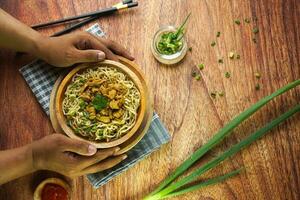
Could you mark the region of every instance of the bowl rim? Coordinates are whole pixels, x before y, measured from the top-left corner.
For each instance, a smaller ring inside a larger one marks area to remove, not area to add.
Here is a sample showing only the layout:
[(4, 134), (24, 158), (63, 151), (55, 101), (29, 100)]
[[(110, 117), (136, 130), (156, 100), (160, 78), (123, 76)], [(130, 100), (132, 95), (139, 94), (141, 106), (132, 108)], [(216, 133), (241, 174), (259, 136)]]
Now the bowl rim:
[[(119, 62), (114, 61), (110, 60), (103, 60), (105, 61), (94, 63), (88, 63), (80, 64), (69, 72), (63, 79), (61, 83), (58, 87), (55, 99), (55, 110), (58, 122), (61, 128), (65, 133), (67, 135), (72, 138), (87, 142), (94, 145), (97, 148), (108, 148), (117, 146), (123, 143), (129, 139), (137, 131), (141, 124), (145, 116), (146, 110), (147, 100), (143, 86), (142, 81), (139, 79), (141, 78), (145, 80), (145, 78), (142, 73), (138, 70), (133, 71), (125, 65)], [(76, 134), (67, 124), (65, 115), (63, 114), (62, 103), (64, 96), (65, 91), (67, 87), (72, 80), (73, 76), (77, 73), (85, 70), (88, 68), (92, 68), (101, 66), (102, 65), (111, 66), (126, 74), (135, 84), (139, 91), (141, 96), (141, 99), (137, 118), (135, 123), (133, 127), (125, 134), (121, 137), (115, 140), (108, 142), (98, 142), (89, 140)], [(134, 74), (138, 72), (138, 75)]]
[(41, 181), (35, 189), (34, 191), (33, 198), (35, 200), (41, 200), (41, 196), (43, 188), (47, 185), (45, 184), (56, 184), (62, 187), (67, 191), (68, 195), (68, 199), (70, 199), (71, 192), (71, 188), (69, 184), (64, 180), (60, 178), (57, 178), (54, 177), (45, 179), (42, 182)]

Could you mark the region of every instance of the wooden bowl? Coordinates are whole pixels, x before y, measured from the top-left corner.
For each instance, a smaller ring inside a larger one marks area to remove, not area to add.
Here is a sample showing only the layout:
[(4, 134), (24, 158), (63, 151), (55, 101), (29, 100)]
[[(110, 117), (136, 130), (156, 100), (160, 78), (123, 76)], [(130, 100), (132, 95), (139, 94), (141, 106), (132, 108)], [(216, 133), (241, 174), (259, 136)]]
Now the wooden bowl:
[(67, 191), (68, 195), (68, 199), (70, 199), (71, 191), (70, 187), (64, 180), (57, 178), (50, 178), (46, 179), (39, 184), (35, 190), (33, 196), (33, 200), (42, 200), (42, 193), (43, 189), (45, 186), (45, 185), (50, 183), (58, 185), (62, 187)]
[[(88, 63), (79, 65), (69, 72), (62, 81), (58, 88), (55, 98), (55, 110), (57, 121), (62, 130), (71, 138), (80, 140), (87, 141), (93, 145), (98, 148), (108, 148), (120, 145), (126, 141), (131, 138), (141, 125), (145, 116), (147, 103), (148, 93), (144, 89), (148, 87), (145, 84), (144, 77), (140, 71), (131, 68), (119, 62), (109, 60), (105, 60), (105, 61), (97, 63)], [(135, 84), (141, 95), (140, 106), (138, 110), (136, 122), (134, 126), (125, 134), (120, 138), (109, 142), (93, 141), (89, 140), (74, 133), (74, 132), (67, 124), (66, 118), (63, 113), (62, 104), (64, 97), (65, 92), (68, 86), (72, 80), (73, 76), (78, 73), (81, 73), (88, 68), (100, 67), (101, 66), (106, 66), (115, 68), (119, 70), (128, 76)]]

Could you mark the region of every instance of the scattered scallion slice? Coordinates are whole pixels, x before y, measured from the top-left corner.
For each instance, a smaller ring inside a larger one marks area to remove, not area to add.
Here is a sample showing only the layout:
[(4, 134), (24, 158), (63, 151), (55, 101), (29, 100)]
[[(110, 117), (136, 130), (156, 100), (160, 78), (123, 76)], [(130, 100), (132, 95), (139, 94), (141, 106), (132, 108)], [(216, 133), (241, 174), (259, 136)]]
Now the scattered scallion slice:
[(218, 63), (223, 63), (223, 59), (221, 58), (222, 59), (218, 59)]
[(216, 98), (216, 94), (217, 96), (216, 92), (211, 92), (210, 94), (212, 98)]
[(261, 74), (257, 72), (255, 73), (254, 74), (257, 79), (259, 79), (261, 78)]
[(230, 78), (231, 76), (232, 75), (228, 72), (225, 72), (225, 76), (226, 78)]
[(255, 86), (255, 90), (260, 90), (260, 84), (257, 83)]
[(198, 73), (195, 77), (195, 78), (197, 81), (201, 79), (201, 77)]
[(201, 70), (205, 69), (204, 68), (204, 63), (203, 65), (202, 63), (198, 65), (198, 68)]
[(256, 34), (260, 31), (259, 30), (256, 26), (253, 30), (253, 33)]
[(216, 43), (214, 40), (211, 44), (212, 48), (213, 47), (217, 44)]
[(240, 20), (236, 19), (235, 21), (234, 19), (235, 24), (240, 25)]
[(220, 37), (221, 32), (218, 31), (216, 35), (216, 37)]
[(250, 23), (250, 19), (248, 18), (246, 18), (244, 19), (245, 23)]

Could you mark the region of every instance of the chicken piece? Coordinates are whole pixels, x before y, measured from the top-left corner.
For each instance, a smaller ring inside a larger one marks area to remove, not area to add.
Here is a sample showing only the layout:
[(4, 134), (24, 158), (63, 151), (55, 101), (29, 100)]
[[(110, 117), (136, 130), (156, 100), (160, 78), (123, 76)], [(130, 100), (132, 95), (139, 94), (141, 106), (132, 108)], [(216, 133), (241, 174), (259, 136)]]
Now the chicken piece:
[(90, 101), (91, 99), (90, 95), (88, 93), (84, 93), (80, 95), (81, 98), (86, 101)]
[(108, 116), (109, 114), (109, 113), (108, 109), (102, 109), (100, 112), (101, 115)]
[(100, 86), (103, 82), (104, 84), (105, 80), (96, 79), (92, 80), (94, 79), (89, 79), (87, 83), (88, 86)]
[(123, 116), (124, 112), (124, 110), (120, 109), (119, 110), (113, 113), (113, 115), (115, 118), (119, 118)]
[(110, 101), (109, 105), (111, 109), (119, 109), (119, 104), (118, 106), (119, 101), (113, 100), (111, 101)]
[(110, 117), (106, 116), (99, 116), (101, 117), (97, 117), (97, 121), (98, 120), (104, 123), (109, 123), (111, 121)]
[(85, 83), (80, 90), (80, 93), (83, 93), (86, 89), (86, 88), (89, 86)]
[(94, 87), (92, 88), (91, 89), (92, 93), (97, 93), (99, 90), (99, 88)]
[(86, 108), (86, 112), (87, 110), (89, 114), (89, 119), (95, 119), (96, 117), (96, 111), (94, 107), (90, 106)]
[(108, 91), (108, 88), (104, 86), (106, 85), (101, 85), (100, 88), (101, 89), (99, 89), (102, 94), (103, 95), (107, 95)]
[(113, 99), (115, 98), (117, 91), (113, 89), (109, 91), (108, 94), (108, 98)]
[(118, 105), (120, 107), (122, 107), (123, 106), (125, 102), (125, 98), (123, 97), (119, 100)]

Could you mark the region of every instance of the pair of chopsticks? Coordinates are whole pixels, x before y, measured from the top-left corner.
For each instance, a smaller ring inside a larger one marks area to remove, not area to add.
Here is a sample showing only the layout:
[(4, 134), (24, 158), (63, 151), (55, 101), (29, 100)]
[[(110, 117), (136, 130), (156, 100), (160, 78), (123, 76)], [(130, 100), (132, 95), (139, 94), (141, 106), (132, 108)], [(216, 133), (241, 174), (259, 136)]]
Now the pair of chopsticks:
[(66, 22), (69, 22), (75, 20), (82, 19), (84, 19), (79, 22), (75, 24), (74, 24), (67, 28), (52, 35), (51, 34), (52, 37), (57, 36), (59, 36), (70, 32), (102, 16), (112, 14), (120, 10), (121, 10), (133, 7), (138, 6), (138, 2), (134, 2), (131, 0), (123, 0), (123, 1), (116, 4), (109, 8), (107, 8), (93, 12), (84, 14), (78, 16), (74, 16), (49, 22), (35, 25), (31, 26), (31, 28), (36, 29), (38, 29), (56, 25)]

